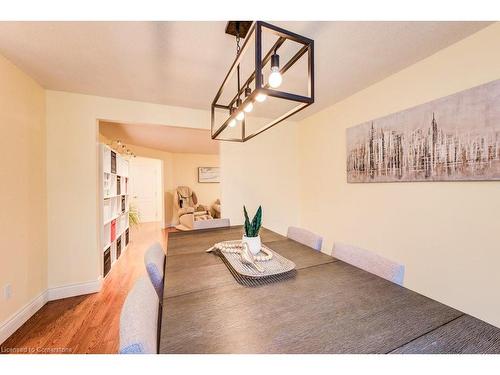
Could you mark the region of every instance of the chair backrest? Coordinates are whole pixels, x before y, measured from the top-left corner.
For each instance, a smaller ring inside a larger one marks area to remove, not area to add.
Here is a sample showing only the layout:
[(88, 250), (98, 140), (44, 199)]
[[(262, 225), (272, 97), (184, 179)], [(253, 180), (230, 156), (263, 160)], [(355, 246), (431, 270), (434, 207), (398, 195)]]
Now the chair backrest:
[(152, 284), (158, 295), (158, 297), (161, 301), (163, 298), (163, 281), (164, 277), (165, 255), (164, 251), (159, 243), (155, 243), (149, 247), (145, 254), (144, 259), (146, 269)]
[(353, 246), (337, 242), (334, 245), (332, 252), (332, 256), (347, 263), (395, 283), (399, 285), (403, 285), (405, 268), (404, 265), (396, 263), (370, 251)]
[(158, 351), (158, 330), (159, 302), (158, 297), (151, 283), (146, 277), (138, 279), (129, 293), (123, 306), (120, 317), (120, 337), (119, 354), (156, 354)]
[(225, 227), (229, 227), (230, 225), (230, 219), (226, 218), (223, 219), (221, 218), (217, 219), (199, 220), (194, 221), (194, 225), (193, 229), (207, 229)]
[(287, 232), (287, 237), (293, 240), (303, 244), (312, 248), (316, 250), (321, 250), (323, 238), (320, 236), (308, 230), (302, 228), (290, 226)]
[(190, 187), (186, 186), (178, 186), (176, 190), (177, 196), (177, 204), (179, 208), (193, 207), (194, 208), (197, 206), (198, 202), (197, 196), (196, 194)]

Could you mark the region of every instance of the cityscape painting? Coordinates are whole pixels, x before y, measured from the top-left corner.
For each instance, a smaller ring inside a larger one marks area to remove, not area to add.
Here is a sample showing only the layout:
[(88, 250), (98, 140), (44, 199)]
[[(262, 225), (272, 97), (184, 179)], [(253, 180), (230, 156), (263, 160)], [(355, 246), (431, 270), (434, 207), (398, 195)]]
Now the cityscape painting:
[(500, 79), (442, 98), (347, 129), (347, 181), (352, 183), (361, 182), (436, 181), (493, 180), (500, 180)]

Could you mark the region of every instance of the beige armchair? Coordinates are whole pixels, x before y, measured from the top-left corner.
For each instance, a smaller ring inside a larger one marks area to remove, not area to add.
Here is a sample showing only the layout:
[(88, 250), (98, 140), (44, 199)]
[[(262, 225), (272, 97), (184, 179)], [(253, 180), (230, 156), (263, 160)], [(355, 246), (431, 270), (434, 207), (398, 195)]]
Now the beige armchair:
[(221, 218), (221, 204), (220, 199), (218, 199), (212, 204), (211, 209), (211, 214), (213, 217), (214, 218)]
[(178, 210), (179, 224), (175, 227), (180, 230), (190, 230), (194, 228), (195, 221), (213, 219), (207, 207), (198, 203), (198, 199), (194, 191), (190, 188), (186, 186), (179, 186), (176, 190), (176, 205)]

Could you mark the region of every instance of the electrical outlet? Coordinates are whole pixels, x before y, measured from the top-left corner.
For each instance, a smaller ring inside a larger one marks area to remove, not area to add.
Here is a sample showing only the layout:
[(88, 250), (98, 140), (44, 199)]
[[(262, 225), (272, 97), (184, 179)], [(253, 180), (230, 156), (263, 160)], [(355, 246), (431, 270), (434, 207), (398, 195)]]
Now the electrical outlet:
[(4, 287), (4, 298), (7, 300), (11, 298), (12, 294), (12, 285), (10, 284), (6, 284)]

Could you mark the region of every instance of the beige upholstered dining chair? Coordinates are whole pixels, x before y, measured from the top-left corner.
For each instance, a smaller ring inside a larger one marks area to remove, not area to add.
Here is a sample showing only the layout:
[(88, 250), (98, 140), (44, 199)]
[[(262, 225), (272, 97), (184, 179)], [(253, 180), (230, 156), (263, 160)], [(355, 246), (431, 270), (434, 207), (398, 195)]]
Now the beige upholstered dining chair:
[(165, 253), (161, 245), (157, 241), (147, 249), (144, 257), (144, 261), (147, 272), (151, 282), (157, 293), (160, 300), (161, 301), (163, 297), (164, 273), (165, 263), (166, 258)]
[(320, 236), (306, 229), (292, 226), (289, 226), (287, 233), (287, 237), (302, 244), (312, 248), (319, 251), (321, 250), (323, 238)]
[(119, 354), (158, 354), (159, 302), (158, 296), (150, 280), (146, 276), (138, 279), (129, 293), (123, 306), (120, 317), (120, 335)]
[(332, 250), (332, 256), (338, 259), (388, 280), (399, 285), (403, 285), (405, 269), (404, 265), (395, 262), (385, 258), (377, 254), (367, 250), (338, 242), (336, 242)]

